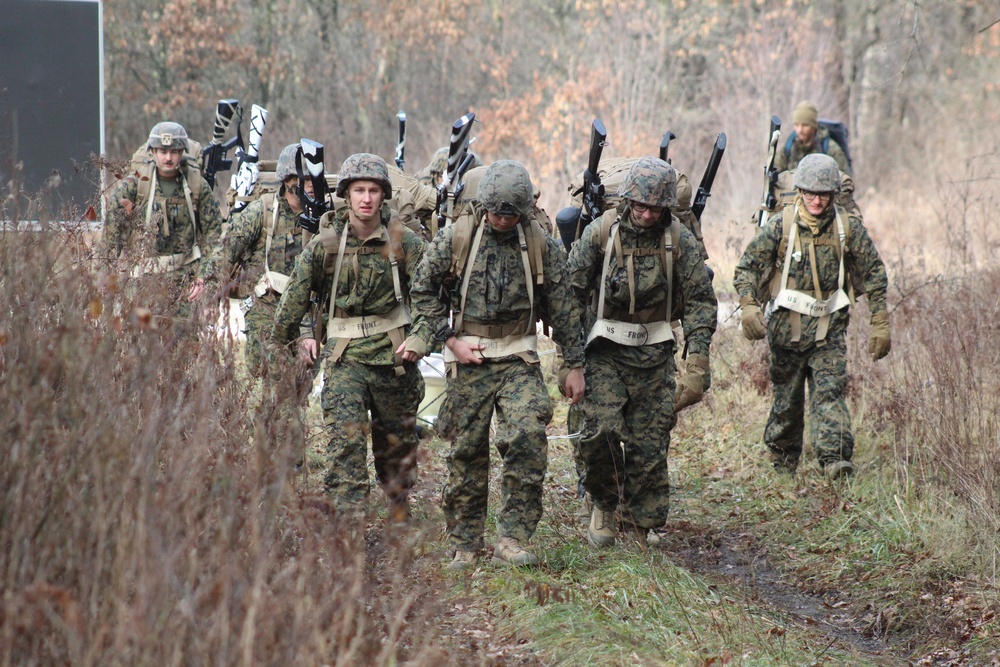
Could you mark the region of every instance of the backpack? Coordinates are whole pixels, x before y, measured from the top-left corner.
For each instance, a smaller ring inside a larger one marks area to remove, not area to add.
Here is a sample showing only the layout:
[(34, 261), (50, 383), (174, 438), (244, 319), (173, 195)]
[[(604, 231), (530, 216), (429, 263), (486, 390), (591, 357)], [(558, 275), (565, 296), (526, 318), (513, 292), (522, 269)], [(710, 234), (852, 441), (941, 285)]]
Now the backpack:
[[(819, 119), (819, 125), (827, 130), (827, 135), (821, 143), (821, 148), (824, 154), (829, 154), (829, 142), (831, 138), (843, 149), (849, 168), (853, 173), (853, 164), (848, 145), (849, 141), (849, 128), (845, 123), (826, 119)], [(790, 158), (792, 147), (797, 135), (793, 130), (789, 135), (784, 146), (784, 152), (786, 159)]]

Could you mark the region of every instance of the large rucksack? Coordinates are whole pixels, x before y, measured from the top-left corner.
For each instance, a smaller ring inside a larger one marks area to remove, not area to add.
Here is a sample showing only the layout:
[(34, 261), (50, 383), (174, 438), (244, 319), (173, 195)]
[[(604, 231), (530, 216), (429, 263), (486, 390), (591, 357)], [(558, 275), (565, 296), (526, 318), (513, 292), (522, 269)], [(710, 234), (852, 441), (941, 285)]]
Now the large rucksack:
[[(829, 141), (832, 139), (842, 148), (848, 163), (848, 167), (853, 173), (853, 165), (849, 147), (849, 128), (845, 123), (826, 119), (818, 119), (819, 126), (827, 130), (827, 135), (823, 140), (821, 146), (823, 153), (829, 154)], [(786, 159), (790, 157), (793, 144), (797, 138), (797, 134), (793, 130), (789, 135), (784, 146), (784, 151)]]

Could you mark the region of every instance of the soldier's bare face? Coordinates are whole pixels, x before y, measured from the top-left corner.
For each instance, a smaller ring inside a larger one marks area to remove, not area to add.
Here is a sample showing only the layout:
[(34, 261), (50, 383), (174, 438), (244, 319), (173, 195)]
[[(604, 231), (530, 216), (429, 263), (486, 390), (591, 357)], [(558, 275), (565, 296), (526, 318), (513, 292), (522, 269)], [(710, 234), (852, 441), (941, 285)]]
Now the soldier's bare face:
[(508, 216), (500, 215), (487, 211), (486, 216), (487, 222), (495, 229), (499, 231), (507, 231), (514, 228), (520, 220), (520, 215)]
[(816, 193), (805, 191), (801, 191), (804, 203), (806, 208), (811, 215), (816, 216), (820, 215), (830, 206), (833, 196), (833, 192), (820, 193)]
[(350, 184), (348, 192), (350, 212), (360, 221), (365, 222), (373, 220), (379, 213), (384, 196), (381, 185), (373, 181), (358, 180)]
[(153, 149), (153, 154), (159, 176), (165, 178), (173, 178), (178, 175), (182, 157), (183, 151), (179, 149), (157, 147)]
[(807, 125), (799, 123), (795, 123), (794, 128), (799, 142), (805, 145), (811, 144), (814, 138), (817, 129), (811, 125)]
[(663, 216), (665, 209), (661, 207), (653, 207), (644, 205), (637, 202), (632, 202), (631, 207), (633, 222), (640, 227), (645, 228), (649, 228), (655, 225)]

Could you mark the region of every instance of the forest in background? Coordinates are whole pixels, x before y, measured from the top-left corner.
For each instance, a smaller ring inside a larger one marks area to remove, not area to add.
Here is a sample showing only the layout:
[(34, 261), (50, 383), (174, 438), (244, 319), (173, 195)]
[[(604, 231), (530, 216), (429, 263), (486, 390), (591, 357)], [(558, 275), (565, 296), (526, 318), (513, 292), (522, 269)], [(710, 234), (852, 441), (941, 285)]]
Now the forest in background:
[(760, 196), (770, 114), (782, 116), (788, 133), (792, 107), (803, 98), (815, 102), (822, 116), (849, 124), (859, 199), (882, 251), (928, 274), (967, 272), (995, 255), (997, 239), (987, 223), (996, 209), (997, 141), (1000, 130), (1000, 9), (990, 0), (737, 0), (613, 2), (609, 0), (430, 0), (426, 2), (333, 0), (168, 0), (156, 6), (109, 0), (105, 2), (107, 144), (110, 157), (127, 157), (155, 122), (167, 118), (183, 123), (196, 138), (209, 138), (217, 99), (237, 96), (248, 110), (253, 102), (270, 110), (263, 150), (268, 157), (303, 136), (325, 143), (332, 172), (348, 154), (367, 150), (389, 158), (394, 154), (396, 110), (408, 113), (407, 170), (415, 173), (446, 140), (451, 122), (469, 109), (477, 113), (474, 150), (488, 161), (509, 157), (524, 162), (543, 191), (542, 202), (551, 213), (568, 204), (567, 184), (585, 166), (590, 120), (600, 118), (609, 130), (607, 156), (653, 154), (664, 131), (677, 133), (670, 152), (675, 165), (698, 183), (717, 133), (726, 132), (729, 146), (704, 218), (706, 240), (714, 260), (726, 270), (753, 229), (748, 223)]

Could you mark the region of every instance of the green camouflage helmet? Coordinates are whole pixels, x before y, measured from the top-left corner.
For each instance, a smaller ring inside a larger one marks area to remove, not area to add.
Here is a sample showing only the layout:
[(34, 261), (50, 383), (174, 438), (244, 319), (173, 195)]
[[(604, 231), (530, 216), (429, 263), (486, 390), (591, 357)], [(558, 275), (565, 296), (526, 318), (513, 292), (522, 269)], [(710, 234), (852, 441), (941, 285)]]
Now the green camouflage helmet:
[(496, 215), (507, 216), (526, 216), (530, 214), (534, 203), (533, 188), (528, 171), (521, 163), (511, 160), (499, 160), (488, 167), (477, 187), (476, 197), (486, 210)]
[(382, 187), (385, 201), (392, 198), (392, 185), (387, 166), (384, 160), (379, 156), (368, 153), (359, 153), (350, 156), (344, 162), (339, 173), (339, 179), (336, 190), (336, 196), (343, 199), (347, 199), (347, 191), (349, 184), (360, 179), (377, 183)]
[(299, 144), (295, 143), (287, 146), (282, 150), (277, 161), (275, 172), (275, 176), (278, 181), (282, 182), (290, 176), (297, 176), (297, 171), (295, 163), (296, 154), (299, 148)]
[(156, 124), (150, 132), (147, 142), (148, 149), (162, 148), (177, 149), (182, 151), (187, 150), (188, 144), (188, 135), (184, 127), (177, 123), (168, 121), (164, 121)]
[(447, 146), (438, 149), (433, 155), (429, 164), (426, 170), (432, 175), (442, 175), (446, 169), (449, 153), (449, 149)]
[(618, 192), (619, 196), (634, 202), (657, 208), (667, 208), (673, 206), (677, 199), (677, 174), (673, 167), (666, 162), (654, 157), (644, 157), (637, 160), (631, 167), (619, 187)]
[(841, 187), (841, 176), (839, 168), (834, 158), (822, 153), (812, 153), (802, 158), (796, 167), (793, 187), (799, 190), (818, 193), (839, 192)]

